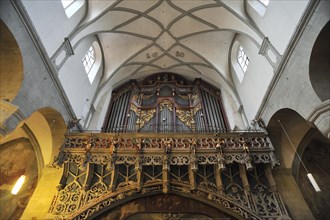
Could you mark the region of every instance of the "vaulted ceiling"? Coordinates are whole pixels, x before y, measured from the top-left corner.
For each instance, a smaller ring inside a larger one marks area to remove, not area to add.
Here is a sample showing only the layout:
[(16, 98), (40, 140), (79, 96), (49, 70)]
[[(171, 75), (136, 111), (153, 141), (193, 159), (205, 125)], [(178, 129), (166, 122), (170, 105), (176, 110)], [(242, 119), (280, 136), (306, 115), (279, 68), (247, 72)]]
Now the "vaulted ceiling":
[(105, 66), (103, 80), (103, 84), (119, 85), (124, 79), (137, 79), (142, 78), (152, 73), (163, 72), (175, 72), (191, 79), (201, 78), (219, 87), (223, 87), (229, 91), (234, 92), (231, 76), (230, 59), (230, 49), (234, 39), (238, 35), (242, 35), (250, 39), (253, 44), (260, 45), (263, 38), (262, 34), (251, 21), (246, 14), (244, 9), (246, 1), (218, 0), (146, 0), (140, 1), (134, 0), (106, 1), (86, 0), (87, 8), (84, 18), (76, 29), (70, 35), (71, 43), (75, 47), (84, 39), (90, 36), (97, 35), (103, 54)]

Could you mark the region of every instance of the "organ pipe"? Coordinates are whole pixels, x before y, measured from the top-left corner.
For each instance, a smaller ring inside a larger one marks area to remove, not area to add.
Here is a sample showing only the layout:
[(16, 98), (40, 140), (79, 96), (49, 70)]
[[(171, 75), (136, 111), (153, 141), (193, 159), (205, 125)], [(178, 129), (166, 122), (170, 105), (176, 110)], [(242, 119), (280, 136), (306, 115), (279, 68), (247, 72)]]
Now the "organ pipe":
[[(140, 131), (147, 132), (216, 132), (228, 129), (225, 114), (223, 110), (219, 91), (201, 80), (190, 81), (174, 74), (166, 73), (151, 76), (139, 83), (135, 82), (129, 85), (125, 85), (115, 90), (110, 103), (108, 113), (104, 123), (105, 132), (138, 132)], [(165, 102), (164, 106), (160, 107), (162, 102)]]

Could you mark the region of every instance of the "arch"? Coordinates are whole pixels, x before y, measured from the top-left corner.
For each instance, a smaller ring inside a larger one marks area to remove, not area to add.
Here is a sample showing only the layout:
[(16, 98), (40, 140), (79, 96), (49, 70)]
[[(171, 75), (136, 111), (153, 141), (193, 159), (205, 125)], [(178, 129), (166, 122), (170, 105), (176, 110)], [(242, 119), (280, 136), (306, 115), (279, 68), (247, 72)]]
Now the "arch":
[(232, 200), (214, 193), (210, 190), (202, 189), (198, 188), (197, 191), (187, 191), (184, 186), (180, 185), (176, 185), (172, 182), (174, 190), (167, 194), (163, 194), (161, 185), (157, 184), (153, 184), (152, 186), (144, 186), (140, 192), (139, 190), (130, 188), (102, 195), (102, 197), (94, 200), (93, 202), (89, 202), (88, 206), (83, 209), (78, 210), (69, 217), (71, 219), (80, 219), (81, 216), (84, 216), (85, 218), (92, 219), (108, 211), (113, 210), (117, 207), (137, 199), (145, 197), (147, 198), (151, 196), (160, 195), (173, 195), (182, 197), (188, 200), (193, 200), (201, 203), (206, 206), (210, 206), (217, 210), (225, 216), (230, 217), (234, 219), (262, 219), (258, 215), (249, 208), (237, 204)]
[[(0, 145), (0, 153), (1, 157), (0, 164), (0, 202), (1, 206), (0, 219), (19, 219), (23, 213), (36, 187), (39, 178), (38, 171), (38, 166), (36, 158), (37, 156), (37, 152), (35, 152), (34, 147), (32, 141), (25, 137), (21, 137)], [(11, 194), (12, 187), (21, 175), (25, 175), (26, 178), (22, 187), (16, 195)]]
[[(328, 170), (328, 160), (330, 153), (330, 141), (321, 134), (319, 130), (310, 126), (305, 119), (292, 109), (281, 109), (274, 114), (270, 120), (268, 126), (269, 136), (272, 141), (274, 146), (278, 147), (275, 152), (279, 153), (278, 158), (281, 158), (282, 166), (285, 168), (289, 168), (294, 180), (295, 181), (302, 196), (305, 200), (307, 205), (316, 219), (324, 219), (328, 216), (327, 211), (329, 204), (329, 200), (330, 190), (329, 186), (330, 180), (330, 173)], [(321, 193), (316, 193), (307, 177), (307, 173), (311, 172), (322, 191)], [(278, 121), (279, 119), (295, 149), (294, 151), (285, 133)]]
[(330, 86), (329, 81), (330, 83), (330, 65), (329, 61), (330, 55), (330, 44), (329, 40), (330, 34), (330, 21), (323, 27), (323, 28), (319, 34), (313, 46), (313, 47), (310, 59), (309, 68), (309, 77), (313, 88), (315, 92), (322, 102), (326, 100), (330, 99)]
[(19, 126), (2, 140), (1, 139), (1, 144), (3, 144), (16, 139), (24, 137), (29, 139), (33, 146), (36, 153), (36, 159), (38, 163), (39, 176), (41, 176), (41, 172), (45, 165), (48, 165), (52, 163), (52, 158), (57, 155), (64, 140), (64, 135), (67, 129), (65, 122), (63, 118), (59, 112), (51, 108), (43, 108), (31, 114), (28, 118), (21, 122), (21, 126)]
[[(275, 151), (277, 154), (277, 158), (280, 158), (281, 164), (284, 168), (292, 168), (294, 158), (295, 158), (298, 147), (300, 143), (304, 137), (311, 128), (310, 124), (298, 113), (292, 109), (284, 108), (286, 109), (281, 109), (276, 112), (271, 118), (267, 126), (268, 132), (269, 132), (269, 136), (273, 143), (275, 147)], [(291, 141), (294, 146), (291, 145), (290, 141)], [(288, 136), (287, 138), (286, 133)]]
[(302, 214), (294, 214), (297, 216), (291, 216), (294, 218), (303, 218), (310, 219), (314, 217), (316, 219), (324, 219), (322, 218), (318, 218), (313, 211), (313, 207), (310, 202), (317, 197), (314, 196), (313, 198), (309, 198), (311, 190), (311, 183), (307, 177), (305, 167), (307, 163), (304, 159), (304, 152), (306, 141), (316, 134), (315, 132), (322, 136), (318, 130), (310, 126), (310, 124), (297, 112), (291, 109), (285, 108), (277, 111), (271, 118), (267, 126), (270, 139), (271, 139), (277, 155), (281, 162), (281, 167), (274, 177), (275, 180), (280, 183), (278, 186), (279, 193), (283, 196), (283, 199), (294, 198), (292, 201), (286, 204), (291, 213), (297, 213), (298, 210), (303, 210)]
[(15, 98), (19, 91), (21, 87), (23, 79), (23, 61), (21, 52), (19, 47), (15, 38), (9, 29), (4, 22), (0, 20), (0, 33), (1, 31), (0, 40), (0, 64), (1, 68), (0, 75), (1, 80), (0, 81), (0, 99), (6, 100), (7, 102), (11, 102)]
[[(310, 131), (306, 134), (298, 147), (298, 153), (301, 159), (302, 159), (303, 165), (302, 164), (297, 156), (296, 156), (293, 164), (292, 171), (294, 178), (301, 192), (306, 202), (315, 218), (316, 219), (328, 219), (328, 208), (330, 205), (330, 172), (328, 168), (329, 161), (330, 155), (330, 140), (326, 138), (321, 134), (319, 130), (315, 129), (310, 129)], [(311, 173), (322, 192), (316, 192), (312, 185), (307, 177), (307, 173)]]
[[(118, 206), (110, 210), (108, 210), (97, 216), (98, 219), (124, 219), (128, 220), (141, 219), (164, 219), (160, 216), (165, 216), (178, 217), (186, 219), (201, 217), (209, 219), (215, 218), (232, 219), (236, 219), (225, 213), (207, 204), (175, 194), (159, 194), (138, 198), (131, 201)], [(154, 218), (158, 216), (158, 218)]]
[(62, 116), (57, 110), (50, 108), (46, 107), (48, 108), (43, 108), (38, 110), (38, 112), (42, 114), (44, 117), (50, 129), (52, 140), (51, 144), (52, 148), (47, 150), (50, 150), (51, 154), (49, 160), (50, 163), (52, 163), (52, 158), (56, 155), (58, 155), (60, 149), (65, 137), (64, 135), (67, 130), (67, 127), (65, 121)]

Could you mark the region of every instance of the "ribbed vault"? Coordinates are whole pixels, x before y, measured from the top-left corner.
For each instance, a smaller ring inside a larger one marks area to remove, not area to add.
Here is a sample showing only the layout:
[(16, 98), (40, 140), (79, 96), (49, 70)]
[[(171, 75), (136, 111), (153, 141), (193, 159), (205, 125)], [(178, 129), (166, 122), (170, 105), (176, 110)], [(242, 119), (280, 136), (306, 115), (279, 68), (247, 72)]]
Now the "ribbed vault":
[(246, 36), (259, 47), (262, 41), (262, 33), (255, 28), (246, 17), (244, 11), (244, 1), (237, 3), (222, 1), (211, 1), (207, 0), (197, 1), (160, 0), (139, 2), (135, 1), (109, 1), (100, 4), (100, 1), (86, 1), (86, 10), (84, 18), (76, 28), (69, 36), (73, 47), (77, 47), (84, 39), (95, 35), (99, 38), (103, 53), (105, 65), (104, 73), (101, 83), (101, 89), (108, 85), (112, 88), (130, 79), (139, 79), (151, 73), (168, 71), (183, 75), (191, 79), (196, 78), (202, 78), (216, 86), (224, 88), (236, 97), (230, 73), (229, 56), (232, 42), (238, 34)]

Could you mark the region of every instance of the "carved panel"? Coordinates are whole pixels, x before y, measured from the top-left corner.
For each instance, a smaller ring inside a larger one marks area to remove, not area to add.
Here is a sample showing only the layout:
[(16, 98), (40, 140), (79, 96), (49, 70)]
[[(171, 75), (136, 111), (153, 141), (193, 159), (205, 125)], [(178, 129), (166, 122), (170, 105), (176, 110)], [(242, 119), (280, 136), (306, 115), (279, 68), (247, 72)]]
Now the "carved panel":
[(287, 213), (280, 197), (267, 181), (264, 166), (270, 167), (277, 163), (272, 146), (267, 136), (257, 133), (235, 134), (191, 135), (160, 135), (136, 133), (130, 134), (110, 134), (68, 135), (61, 151), (55, 162), (59, 165), (65, 163), (61, 185), (50, 210), (55, 215), (67, 219), (88, 219), (105, 208), (110, 208), (121, 202), (129, 201), (129, 199), (156, 193), (177, 193), (203, 201), (221, 209), (225, 209), (229, 213), (240, 218), (252, 219), (279, 218), (288, 214)]
[(177, 115), (178, 118), (186, 125), (190, 128), (193, 129), (195, 125), (195, 122), (193, 116), (189, 110), (181, 110), (177, 109), (176, 111)]

